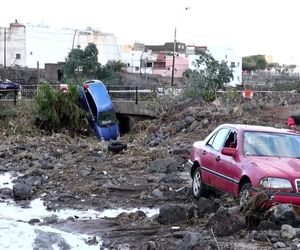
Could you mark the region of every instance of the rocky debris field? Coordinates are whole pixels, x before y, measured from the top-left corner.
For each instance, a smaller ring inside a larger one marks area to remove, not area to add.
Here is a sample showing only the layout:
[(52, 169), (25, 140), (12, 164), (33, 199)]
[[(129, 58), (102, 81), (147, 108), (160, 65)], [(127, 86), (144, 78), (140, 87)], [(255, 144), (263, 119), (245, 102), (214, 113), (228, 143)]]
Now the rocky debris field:
[[(262, 107), (251, 101), (227, 107), (218, 103), (208, 105), (198, 102), (180, 104), (162, 115), (159, 120), (143, 121), (137, 124), (133, 132), (122, 137), (120, 141), (127, 142), (127, 149), (118, 153), (109, 152), (106, 144), (92, 137), (70, 137), (65, 133), (30, 137), (19, 135), (8, 136), (4, 132), (0, 136), (0, 173), (11, 173), (15, 176), (13, 188), (0, 188), (1, 201), (13, 198), (21, 206), (26, 206), (30, 200), (41, 198), (49, 211), (54, 211), (65, 208), (84, 210), (92, 209), (101, 211), (112, 208), (139, 208), (136, 212), (121, 213), (115, 218), (80, 221), (73, 217), (63, 221), (52, 218), (45, 222), (56, 228), (72, 232), (79, 232), (94, 236), (101, 236), (102, 242), (100, 249), (226, 249), (271, 249), (275, 248), (292, 249), (300, 249), (300, 209), (290, 205), (278, 205), (269, 210), (262, 209), (258, 200), (252, 200), (241, 208), (236, 198), (222, 193), (209, 192), (206, 197), (196, 200), (192, 197), (190, 176), (185, 166), (193, 141), (202, 139), (218, 125), (224, 123), (241, 123), (267, 125), (285, 128), (287, 114), (296, 107), (282, 106)], [(142, 208), (154, 208), (159, 211), (157, 215), (148, 217)], [(93, 238), (87, 244), (95, 244), (97, 238)], [(30, 221), (38, 224), (40, 221)]]

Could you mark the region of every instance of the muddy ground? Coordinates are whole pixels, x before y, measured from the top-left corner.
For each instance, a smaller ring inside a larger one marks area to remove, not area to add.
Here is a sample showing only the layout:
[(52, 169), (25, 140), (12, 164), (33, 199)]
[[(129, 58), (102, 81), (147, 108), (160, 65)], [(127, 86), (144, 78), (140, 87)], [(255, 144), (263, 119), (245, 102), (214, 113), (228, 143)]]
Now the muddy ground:
[[(92, 136), (69, 136), (67, 132), (49, 135), (27, 136), (15, 134), (9, 135), (3, 130), (0, 136), (0, 172), (14, 172), (22, 175), (14, 182), (26, 184), (32, 191), (28, 201), (41, 197), (49, 210), (72, 208), (81, 210), (92, 209), (101, 211), (110, 208), (148, 208), (156, 208), (161, 210), (160, 215), (149, 218), (141, 212), (122, 214), (115, 218), (83, 221), (73, 220), (54, 222), (53, 226), (67, 231), (84, 233), (94, 236), (102, 236), (102, 249), (271, 249), (276, 248), (297, 249), (300, 242), (297, 234), (291, 238), (283, 238), (279, 228), (263, 229), (242, 226), (231, 232), (214, 232), (207, 222), (220, 207), (233, 207), (238, 204), (235, 198), (225, 194), (209, 192), (206, 197), (196, 201), (191, 195), (191, 180), (185, 165), (193, 142), (202, 139), (218, 125), (224, 123), (245, 123), (285, 127), (287, 113), (299, 106), (277, 105), (270, 107), (258, 107), (255, 102), (246, 102), (238, 105), (206, 104), (198, 102), (180, 104), (162, 115), (159, 120), (143, 121), (136, 125), (134, 131), (121, 137), (121, 141), (127, 144), (127, 149), (119, 153), (110, 152), (107, 147), (107, 143), (100, 142)], [(1, 192), (3, 199), (7, 193)], [(219, 223), (232, 223), (225, 220)], [(10, 126), (16, 126), (13, 122)]]

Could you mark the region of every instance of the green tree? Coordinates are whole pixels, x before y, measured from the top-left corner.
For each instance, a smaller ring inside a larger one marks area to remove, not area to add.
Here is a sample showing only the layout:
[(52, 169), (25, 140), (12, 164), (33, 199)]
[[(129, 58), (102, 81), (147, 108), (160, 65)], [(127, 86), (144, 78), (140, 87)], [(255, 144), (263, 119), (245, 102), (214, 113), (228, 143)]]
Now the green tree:
[(245, 70), (251, 71), (262, 70), (266, 69), (268, 64), (266, 60), (264, 55), (253, 55), (251, 56), (247, 56), (242, 58), (242, 69)]
[(199, 59), (196, 59), (195, 63), (196, 69), (194, 70), (187, 70), (183, 75), (184, 81), (187, 85), (182, 95), (193, 98), (197, 98), (201, 97), (208, 101), (212, 101), (215, 99), (217, 90), (221, 88), (233, 78), (232, 70), (229, 68), (225, 62), (219, 62), (213, 58), (213, 56), (206, 52), (200, 51), (199, 54)]
[(79, 93), (77, 87), (74, 85), (69, 85), (67, 94), (63, 92), (54, 88), (47, 84), (44, 84), (40, 86), (35, 99), (35, 105), (37, 113), (37, 124), (42, 128), (46, 130), (53, 131), (59, 131), (63, 129), (67, 129), (74, 132), (81, 131), (82, 128), (81, 123), (83, 122), (84, 114), (83, 110), (79, 107)]
[(79, 78), (93, 78), (95, 77), (98, 70), (101, 66), (98, 62), (98, 51), (96, 45), (92, 43), (89, 43), (85, 48), (83, 51), (81, 48), (72, 49), (68, 55), (66, 59), (66, 61), (64, 69), (64, 73), (67, 78), (73, 78), (77, 80)]

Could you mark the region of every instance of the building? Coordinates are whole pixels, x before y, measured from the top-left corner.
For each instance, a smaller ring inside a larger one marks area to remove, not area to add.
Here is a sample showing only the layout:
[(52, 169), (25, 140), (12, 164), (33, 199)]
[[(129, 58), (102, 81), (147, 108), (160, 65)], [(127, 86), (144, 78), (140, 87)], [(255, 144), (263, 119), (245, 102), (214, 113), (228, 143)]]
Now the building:
[(233, 79), (226, 85), (230, 86), (235, 87), (239, 85), (242, 85), (242, 57), (237, 55), (234, 51), (233, 49), (227, 47), (221, 46), (198, 46), (190, 45), (192, 46), (187, 46), (188, 55), (189, 67), (191, 69), (196, 69), (195, 64), (195, 60), (200, 56), (196, 55), (196, 50), (201, 50), (211, 54), (215, 60), (219, 61), (220, 62), (226, 62), (227, 66), (232, 69), (233, 77)]
[[(101, 64), (105, 64), (110, 60), (120, 60), (121, 56), (120, 49), (117, 42), (117, 38), (113, 34), (100, 32), (101, 31), (88, 28), (84, 30), (62, 29), (55, 29), (45, 26), (25, 26), (16, 22), (11, 24), (9, 28), (0, 27), (0, 64), (4, 66), (4, 59), (6, 54), (6, 67), (17, 65), (24, 67), (26, 66), (32, 68), (44, 68), (46, 63), (51, 63), (64, 62), (72, 48), (80, 48), (84, 49), (89, 43), (95, 43), (98, 50), (98, 60)], [(6, 44), (6, 49), (4, 48), (4, 44)]]
[[(174, 43), (166, 43), (163, 45), (145, 45), (137, 43), (132, 46), (127, 45), (123, 47), (122, 60), (127, 66), (127, 71), (133, 73), (149, 74), (153, 74), (160, 75), (164, 77), (171, 77), (173, 64), (173, 57)], [(188, 69), (188, 59), (186, 55), (186, 48), (184, 43), (176, 43), (175, 52), (174, 77), (182, 77), (184, 71)]]
[(26, 66), (26, 27), (15, 20), (15, 23), (10, 23), (9, 27), (0, 27), (0, 66), (5, 67), (12, 67), (16, 65), (23, 67)]

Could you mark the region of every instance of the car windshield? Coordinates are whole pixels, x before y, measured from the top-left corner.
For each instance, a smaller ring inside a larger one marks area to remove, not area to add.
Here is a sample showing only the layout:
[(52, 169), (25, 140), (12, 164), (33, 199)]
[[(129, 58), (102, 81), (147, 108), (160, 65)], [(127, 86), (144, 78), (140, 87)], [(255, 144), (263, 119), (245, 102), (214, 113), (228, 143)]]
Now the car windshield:
[(114, 110), (108, 110), (110, 111), (99, 112), (98, 123), (99, 126), (106, 126), (110, 125), (114, 123), (116, 123), (116, 115)]
[(244, 141), (243, 150), (245, 155), (265, 156), (272, 157), (281, 157), (296, 158), (300, 158), (300, 136), (295, 134), (295, 135), (279, 133), (259, 132), (247, 131), (249, 132), (244, 132)]

